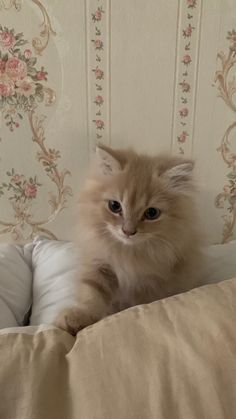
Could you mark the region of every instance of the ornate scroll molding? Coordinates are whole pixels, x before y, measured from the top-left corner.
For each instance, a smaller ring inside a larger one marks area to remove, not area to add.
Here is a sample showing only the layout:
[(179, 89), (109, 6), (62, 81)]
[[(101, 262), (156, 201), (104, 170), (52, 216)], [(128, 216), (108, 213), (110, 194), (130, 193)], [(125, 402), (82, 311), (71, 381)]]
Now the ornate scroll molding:
[[(227, 180), (226, 181), (222, 191), (217, 196), (215, 202), (216, 207), (222, 209), (227, 205), (227, 213), (222, 216), (223, 220), (223, 235), (222, 242), (224, 243), (228, 241), (233, 235), (236, 219), (236, 154), (232, 150), (232, 146), (231, 142), (232, 134), (236, 127), (236, 120), (228, 126), (222, 139), (219, 148), (217, 149), (221, 154), (223, 160), (229, 170), (229, 171), (226, 175)], [(230, 71), (234, 66), (236, 62), (236, 30), (228, 31), (229, 48), (227, 53), (221, 51), (216, 55), (220, 64), (220, 69), (215, 72), (215, 82), (218, 92), (218, 96), (222, 98), (228, 108), (232, 110), (232, 112), (236, 113), (236, 104), (234, 101), (234, 94), (236, 91), (236, 82), (235, 77), (231, 75)]]

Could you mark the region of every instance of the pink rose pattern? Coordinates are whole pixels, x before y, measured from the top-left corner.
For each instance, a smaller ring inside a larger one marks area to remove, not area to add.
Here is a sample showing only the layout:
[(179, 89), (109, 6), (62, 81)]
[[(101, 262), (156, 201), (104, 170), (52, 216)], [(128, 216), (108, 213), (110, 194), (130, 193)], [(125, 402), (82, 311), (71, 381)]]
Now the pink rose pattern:
[(99, 107), (103, 105), (104, 100), (102, 96), (101, 95), (97, 95), (95, 98), (94, 102), (98, 107), (99, 105)]
[(195, 8), (197, 5), (197, 0), (187, 0), (188, 9), (189, 8)]
[(16, 174), (14, 169), (12, 169), (11, 172), (7, 172), (7, 176), (9, 177), (9, 182), (3, 182), (0, 186), (0, 197), (3, 195), (5, 191), (8, 191), (10, 194), (9, 200), (14, 202), (18, 204), (24, 204), (31, 201), (37, 197), (38, 187), (42, 186), (38, 181), (37, 176), (31, 177), (28, 179), (23, 175)]
[(92, 14), (92, 19), (94, 23), (101, 21), (102, 17), (102, 15), (104, 12), (103, 8), (102, 7), (98, 7), (96, 11), (93, 13)]
[(20, 80), (25, 78), (27, 74), (27, 67), (26, 62), (15, 57), (11, 58), (10, 58), (6, 61), (5, 72), (9, 77), (11, 79), (14, 81)]
[(95, 105), (94, 108), (94, 114), (92, 120), (95, 130), (96, 140), (101, 140), (103, 137), (105, 128), (104, 115), (105, 111), (104, 108), (105, 104), (103, 91), (104, 89), (104, 82), (105, 74), (104, 70), (105, 64), (104, 50), (103, 31), (103, 18), (105, 11), (103, 5), (101, 5), (101, 0), (94, 1), (94, 10), (91, 14), (91, 27), (95, 37), (91, 40), (93, 53), (93, 57), (95, 64), (91, 70), (94, 74), (94, 96), (92, 100)]
[(189, 138), (189, 132), (188, 127), (190, 110), (191, 100), (190, 94), (191, 92), (191, 85), (192, 71), (193, 58), (191, 53), (193, 40), (192, 39), (195, 29), (196, 25), (194, 24), (196, 20), (197, 8), (197, 0), (185, 0), (185, 6), (183, 9), (183, 20), (182, 18), (183, 26), (181, 29), (181, 47), (182, 49), (180, 66), (181, 66), (182, 71), (180, 71), (180, 78), (178, 81), (178, 98), (179, 96), (178, 105), (178, 131), (176, 135), (177, 139), (177, 143), (179, 147), (179, 153), (184, 154), (184, 147), (186, 143)]
[(97, 129), (101, 130), (104, 129), (104, 122), (102, 120), (98, 119), (97, 119), (92, 122), (95, 122)]
[[(15, 33), (15, 29), (9, 29), (0, 25), (0, 110), (4, 110), (4, 120), (8, 128), (13, 132), (15, 128), (19, 128), (19, 122), (23, 117), (22, 112), (27, 113), (35, 107), (37, 103), (42, 102), (44, 97), (44, 87), (42, 83), (47, 81), (47, 72), (42, 66), (40, 70), (35, 67), (37, 62), (37, 58), (33, 56), (31, 49), (20, 49), (29, 43), (23, 37), (23, 33)], [(16, 112), (11, 112), (13, 108)]]
[(188, 108), (182, 108), (179, 112), (179, 113), (182, 119), (183, 118), (184, 118), (188, 116)]
[(96, 67), (96, 68), (92, 70), (95, 74), (95, 78), (98, 80), (102, 80), (104, 77), (104, 73), (100, 68)]
[(182, 131), (182, 132), (178, 137), (178, 142), (181, 143), (185, 143), (186, 140), (189, 135), (186, 131)]
[(24, 57), (27, 59), (31, 58), (32, 54), (32, 51), (30, 49), (26, 49), (24, 52)]
[[(61, 157), (60, 151), (47, 147), (44, 125), (45, 117), (38, 112), (38, 103), (44, 101), (46, 105), (52, 105), (55, 99), (55, 92), (46, 85), (47, 77), (47, 72), (44, 67), (37, 67), (37, 59), (31, 49), (31, 43), (24, 39), (23, 33), (18, 33), (13, 29), (3, 28), (0, 23), (0, 112), (4, 115), (3, 120), (10, 131), (19, 128), (19, 122), (25, 116), (32, 134), (32, 141), (37, 145), (38, 149), (36, 156), (45, 173), (56, 188), (53, 192), (49, 191), (50, 197), (48, 203), (50, 207), (50, 215), (43, 219), (35, 220), (32, 202), (37, 202), (41, 185), (38, 180), (37, 176), (29, 177), (22, 174), (14, 168), (6, 172), (5, 179), (0, 181), (0, 198), (10, 201), (14, 216), (12, 221), (0, 220), (0, 234), (10, 234), (13, 239), (33, 237), (41, 232), (51, 238), (56, 239), (55, 235), (49, 230), (42, 226), (56, 217), (65, 208), (68, 201), (68, 197), (73, 195), (71, 187), (65, 183), (66, 177), (70, 175), (70, 171), (66, 169), (60, 170), (57, 160)], [(52, 30), (49, 17), (40, 36), (44, 37), (47, 26), (53, 35), (57, 34)], [(41, 53), (46, 47), (50, 35), (46, 36), (46, 43), (34, 49)], [(95, 16), (99, 19), (99, 13)], [(98, 102), (102, 103), (99, 97)], [(102, 124), (98, 124), (102, 129)]]
[(0, 32), (0, 47), (5, 50), (9, 50), (14, 45), (16, 40), (15, 41), (14, 33), (13, 31), (9, 31), (5, 29), (3, 31), (3, 28)]

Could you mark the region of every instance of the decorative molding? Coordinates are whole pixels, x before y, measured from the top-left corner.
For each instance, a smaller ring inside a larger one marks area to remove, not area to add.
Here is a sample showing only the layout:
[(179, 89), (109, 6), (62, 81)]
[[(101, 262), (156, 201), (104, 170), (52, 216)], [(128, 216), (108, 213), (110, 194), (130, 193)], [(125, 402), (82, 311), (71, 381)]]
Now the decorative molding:
[[(224, 243), (231, 239), (233, 235), (236, 222), (236, 153), (233, 152), (230, 137), (232, 137), (232, 133), (236, 127), (236, 121), (233, 121), (227, 128), (217, 151), (221, 153), (222, 158), (227, 167), (230, 171), (226, 175), (227, 179), (222, 191), (216, 197), (215, 204), (217, 208), (222, 209), (227, 205), (226, 209), (227, 213), (222, 216), (223, 224), (222, 242)], [(236, 104), (233, 99), (236, 88), (236, 82), (235, 77), (229, 71), (235, 66), (236, 60), (236, 32), (234, 29), (228, 32), (227, 38), (229, 41), (229, 48), (227, 53), (220, 51), (217, 55), (218, 60), (220, 63), (220, 69), (215, 72), (215, 82), (218, 92), (218, 97), (222, 98), (226, 106), (236, 114)]]
[(202, 0), (180, 0), (179, 5), (177, 28), (177, 38), (175, 80), (175, 88), (173, 112), (172, 133), (172, 150), (179, 154), (191, 153), (193, 138), (196, 88), (198, 65), (198, 55), (200, 35), (201, 12)]
[(8, 10), (12, 8), (13, 7), (18, 11), (20, 11), (22, 4), (22, 0), (0, 0), (0, 10)]
[(40, 0), (30, 0), (37, 6), (38, 6), (41, 12), (43, 17), (43, 21), (41, 25), (42, 29), (39, 37), (34, 37), (32, 41), (32, 45), (34, 49), (36, 54), (41, 55), (47, 46), (50, 38), (50, 35), (56, 36), (56, 32), (53, 30), (50, 19), (45, 7)]
[(92, 150), (97, 142), (109, 142), (109, 105), (108, 101), (109, 93), (109, 33), (108, 24), (109, 18), (109, 0), (90, 0), (89, 2), (85, 1), (86, 6), (87, 24), (87, 44), (88, 52), (87, 56), (88, 76), (88, 122), (90, 142)]

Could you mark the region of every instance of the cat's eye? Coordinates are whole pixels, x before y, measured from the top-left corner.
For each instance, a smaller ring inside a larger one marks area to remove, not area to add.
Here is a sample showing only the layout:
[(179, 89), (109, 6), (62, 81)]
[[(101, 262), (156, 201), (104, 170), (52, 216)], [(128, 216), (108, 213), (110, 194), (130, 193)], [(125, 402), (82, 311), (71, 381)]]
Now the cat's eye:
[(148, 220), (154, 220), (158, 218), (161, 214), (161, 210), (158, 208), (151, 207), (147, 209), (144, 213), (144, 218)]
[(122, 212), (122, 208), (120, 203), (117, 201), (113, 200), (109, 200), (108, 202), (108, 206), (111, 212), (116, 213), (117, 213), (117, 214)]

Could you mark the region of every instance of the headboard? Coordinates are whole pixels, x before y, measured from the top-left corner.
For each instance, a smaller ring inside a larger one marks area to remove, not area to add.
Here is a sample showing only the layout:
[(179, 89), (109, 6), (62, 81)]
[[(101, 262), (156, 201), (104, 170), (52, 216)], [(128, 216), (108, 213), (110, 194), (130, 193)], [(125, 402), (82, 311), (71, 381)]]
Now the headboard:
[(199, 185), (198, 205), (205, 231), (211, 243), (225, 242), (236, 236), (236, 157), (235, 150), (236, 120), (235, 78), (236, 64), (236, 0), (180, 0), (170, 2), (159, 0), (0, 0), (0, 241), (27, 241), (38, 235), (61, 239), (73, 239), (76, 220), (76, 199), (92, 152), (97, 140), (116, 147), (134, 146), (137, 150), (155, 153), (168, 150), (176, 154), (192, 156), (196, 159), (196, 174)]

